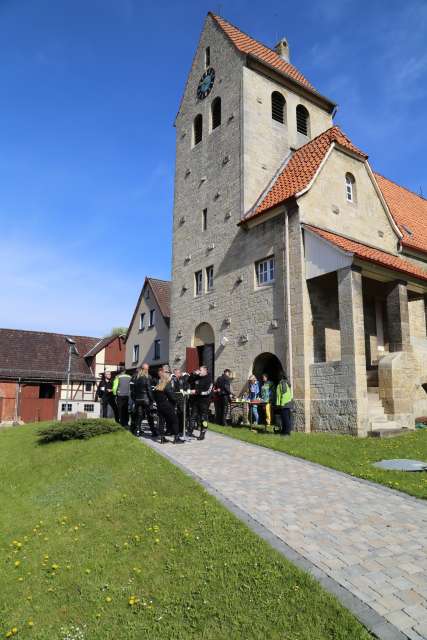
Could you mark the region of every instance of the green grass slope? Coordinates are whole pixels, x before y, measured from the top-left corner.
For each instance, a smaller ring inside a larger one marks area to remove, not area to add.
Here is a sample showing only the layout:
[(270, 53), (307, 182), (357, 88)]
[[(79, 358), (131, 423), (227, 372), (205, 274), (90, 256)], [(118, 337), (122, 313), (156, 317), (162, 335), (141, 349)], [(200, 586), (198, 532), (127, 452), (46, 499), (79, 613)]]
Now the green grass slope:
[(371, 636), (336, 600), (321, 589), (313, 580), (286, 561), (220, 505), (195, 482), (126, 432), (105, 435), (86, 441), (60, 442), (42, 446), (36, 444), (36, 427), (26, 426), (1, 430), (0, 435), (0, 476), (1, 498), (0, 523), (0, 637), (31, 638), (35, 640), (91, 640), (192, 639), (366, 640)]

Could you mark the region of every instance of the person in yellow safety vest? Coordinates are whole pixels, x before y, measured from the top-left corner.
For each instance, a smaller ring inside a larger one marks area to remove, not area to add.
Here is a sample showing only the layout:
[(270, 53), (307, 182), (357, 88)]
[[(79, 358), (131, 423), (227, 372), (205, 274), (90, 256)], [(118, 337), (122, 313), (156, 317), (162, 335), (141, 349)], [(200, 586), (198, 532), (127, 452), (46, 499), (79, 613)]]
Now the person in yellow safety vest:
[(123, 369), (114, 379), (112, 387), (112, 392), (116, 398), (119, 421), (122, 426), (126, 428), (128, 427), (129, 419), (129, 404), (130, 386), (131, 376)]
[(291, 417), (291, 410), (293, 403), (293, 394), (288, 380), (284, 373), (282, 373), (281, 378), (276, 390), (276, 405), (280, 408), (281, 424), (281, 435), (290, 437), (292, 428)]

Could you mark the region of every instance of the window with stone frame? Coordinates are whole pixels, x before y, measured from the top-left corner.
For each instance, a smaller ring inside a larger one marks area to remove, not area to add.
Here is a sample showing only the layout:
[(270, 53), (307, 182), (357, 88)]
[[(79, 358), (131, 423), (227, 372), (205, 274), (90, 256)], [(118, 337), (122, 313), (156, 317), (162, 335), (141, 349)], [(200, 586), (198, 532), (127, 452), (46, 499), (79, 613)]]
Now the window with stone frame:
[(206, 269), (206, 290), (208, 291), (212, 291), (214, 287), (214, 267), (209, 265)]
[(203, 288), (203, 274), (202, 270), (200, 270), (194, 273), (194, 288), (195, 296), (199, 296), (202, 294)]
[(221, 125), (221, 97), (217, 97), (213, 100), (211, 108), (211, 116), (212, 130), (213, 130)]
[(309, 111), (301, 104), (296, 107), (296, 116), (297, 132), (302, 134), (308, 137), (310, 136), (310, 124)]
[(202, 141), (203, 129), (203, 121), (202, 116), (203, 115), (199, 114), (194, 118), (193, 127), (193, 146), (195, 146), (201, 142)]
[(356, 184), (354, 176), (350, 173), (346, 173), (345, 179), (346, 187), (346, 196), (347, 202), (354, 203), (356, 202)]
[(256, 281), (257, 286), (263, 286), (271, 284), (275, 281), (275, 260), (274, 256), (270, 256), (255, 263)]
[(285, 109), (286, 103), (285, 99), (281, 93), (274, 91), (271, 96), (271, 101), (272, 119), (284, 125), (286, 120), (285, 115)]

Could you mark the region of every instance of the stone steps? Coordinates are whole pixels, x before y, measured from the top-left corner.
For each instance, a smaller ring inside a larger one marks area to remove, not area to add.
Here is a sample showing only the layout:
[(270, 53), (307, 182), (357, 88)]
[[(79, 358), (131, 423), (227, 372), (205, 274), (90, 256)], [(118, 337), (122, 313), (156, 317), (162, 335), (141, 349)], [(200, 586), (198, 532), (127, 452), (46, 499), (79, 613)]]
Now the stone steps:
[(368, 417), (370, 428), (368, 435), (372, 437), (382, 437), (380, 438), (391, 437), (404, 433), (407, 429), (402, 429), (400, 424), (389, 418), (385, 412), (379, 396), (379, 391), (378, 387), (368, 387)]

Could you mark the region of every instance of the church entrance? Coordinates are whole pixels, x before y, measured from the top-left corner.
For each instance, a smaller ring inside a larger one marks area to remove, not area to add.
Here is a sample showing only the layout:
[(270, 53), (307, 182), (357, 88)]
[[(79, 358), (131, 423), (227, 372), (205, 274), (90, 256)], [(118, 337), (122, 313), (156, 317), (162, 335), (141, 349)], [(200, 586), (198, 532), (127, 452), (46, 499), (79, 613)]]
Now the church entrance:
[(196, 327), (193, 340), (193, 347), (187, 349), (186, 360), (187, 360), (186, 367), (189, 372), (203, 365), (207, 366), (213, 380), (215, 379), (215, 341), (214, 332), (210, 324), (206, 323), (201, 323)]
[(253, 364), (252, 371), (258, 380), (260, 380), (263, 373), (267, 374), (270, 380), (277, 384), (280, 379), (280, 374), (283, 369), (281, 362), (277, 356), (268, 352), (266, 352), (258, 355), (255, 359)]

